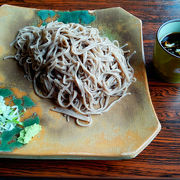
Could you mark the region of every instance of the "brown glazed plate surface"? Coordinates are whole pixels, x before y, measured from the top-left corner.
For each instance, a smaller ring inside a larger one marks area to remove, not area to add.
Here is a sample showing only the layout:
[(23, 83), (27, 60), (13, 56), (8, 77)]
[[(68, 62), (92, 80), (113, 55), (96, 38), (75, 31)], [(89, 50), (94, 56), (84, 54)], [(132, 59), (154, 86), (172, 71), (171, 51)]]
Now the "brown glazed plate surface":
[(118, 39), (121, 46), (128, 42), (128, 48), (131, 52), (136, 51), (136, 54), (130, 59), (130, 64), (134, 67), (136, 82), (132, 84), (128, 90), (132, 94), (125, 97), (118, 103), (112, 107), (110, 111), (100, 115), (92, 116), (93, 120), (93, 124), (89, 127), (80, 127), (76, 125), (74, 121), (67, 122), (62, 115), (49, 110), (54, 106), (51, 100), (42, 99), (35, 95), (31, 83), (24, 78), (24, 74), (22, 70), (12, 58), (5, 61), (2, 60), (4, 56), (14, 54), (14, 50), (8, 46), (14, 39), (19, 29), (28, 25), (39, 25), (50, 20), (56, 20), (57, 16), (53, 12), (43, 21), (38, 15), (39, 10), (35, 9), (4, 5), (0, 7), (0, 25), (1, 29), (0, 38), (0, 87), (15, 88), (17, 94), (25, 93), (35, 102), (36, 106), (32, 111), (36, 112), (39, 116), (42, 127), (42, 131), (28, 144), (11, 152), (0, 152), (0, 157), (19, 158), (44, 159), (128, 159), (136, 156), (154, 139), (161, 129), (161, 126), (158, 120), (151, 102), (144, 63), (144, 56), (142, 36), (142, 21), (119, 7), (99, 10), (89, 11), (96, 18), (89, 24), (93, 27), (97, 27), (103, 35), (107, 36), (112, 40)]

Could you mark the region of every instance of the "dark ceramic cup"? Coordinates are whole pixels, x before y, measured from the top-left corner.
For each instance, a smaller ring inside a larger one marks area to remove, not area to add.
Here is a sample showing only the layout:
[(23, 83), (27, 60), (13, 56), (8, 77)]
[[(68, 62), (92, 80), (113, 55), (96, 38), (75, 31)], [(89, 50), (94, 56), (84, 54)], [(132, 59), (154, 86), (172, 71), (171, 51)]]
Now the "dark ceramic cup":
[(156, 39), (154, 49), (154, 54), (153, 63), (156, 69), (159, 73), (160, 75), (165, 81), (173, 83), (180, 83), (180, 57), (173, 54), (166, 50), (161, 44), (162, 39), (166, 36), (170, 34), (179, 32), (180, 34), (180, 19), (174, 19), (176, 20), (171, 20), (161, 25), (156, 34)]

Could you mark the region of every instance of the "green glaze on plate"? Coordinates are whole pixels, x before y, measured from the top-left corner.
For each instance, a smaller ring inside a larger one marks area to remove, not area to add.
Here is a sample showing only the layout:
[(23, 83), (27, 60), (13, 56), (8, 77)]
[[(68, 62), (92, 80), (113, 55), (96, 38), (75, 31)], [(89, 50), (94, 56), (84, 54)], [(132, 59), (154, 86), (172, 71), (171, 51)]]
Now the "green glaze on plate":
[(13, 96), (13, 103), (18, 106), (18, 110), (20, 111), (24, 110), (23, 109), (22, 103), (23, 103), (22, 99), (19, 99)]
[(4, 89), (0, 89), (0, 96), (7, 97), (11, 96), (12, 95), (12, 91), (8, 89), (2, 88)]
[(41, 10), (37, 12), (37, 14), (40, 18), (40, 19), (44, 21), (49, 17), (51, 17), (51, 18), (55, 16), (56, 14), (56, 12), (52, 10)]
[(90, 14), (87, 10), (77, 11), (71, 11), (73, 12), (65, 11), (60, 11), (44, 10), (39, 10), (37, 13), (37, 14), (42, 21), (42, 25), (47, 25), (47, 19), (50, 18), (50, 20), (57, 20), (58, 22), (69, 23), (74, 23), (89, 24), (93, 22), (96, 18), (96, 16)]
[(23, 124), (24, 126), (25, 127), (30, 126), (34, 124), (39, 124), (40, 122), (39, 118), (36, 114), (34, 118), (34, 114), (31, 118), (24, 120)]
[(16, 126), (15, 128), (10, 131), (4, 131), (1, 135), (1, 137), (0, 152), (4, 151), (2, 152), (10, 152), (14, 150), (15, 148), (19, 148), (23, 146), (23, 144), (18, 142), (17, 141), (17, 137), (19, 133), (22, 129), (21, 128)]
[(36, 105), (35, 104), (28, 96), (23, 96), (23, 99), (22, 97), (24, 104), (22, 105), (26, 108), (30, 108)]
[(56, 13), (59, 15), (58, 22), (69, 23), (75, 23), (88, 24), (92, 23), (95, 19), (95, 16), (90, 14), (88, 13), (90, 12), (83, 10), (85, 11), (78, 11), (66, 12), (66, 11), (64, 12), (60, 12), (60, 11)]

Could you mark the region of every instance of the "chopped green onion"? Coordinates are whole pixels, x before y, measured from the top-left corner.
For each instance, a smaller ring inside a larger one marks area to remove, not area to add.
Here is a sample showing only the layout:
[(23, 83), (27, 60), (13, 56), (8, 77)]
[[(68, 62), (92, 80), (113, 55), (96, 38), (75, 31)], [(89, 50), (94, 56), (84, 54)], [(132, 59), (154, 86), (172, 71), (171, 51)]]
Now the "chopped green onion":
[(25, 113), (23, 112), (19, 112), (18, 107), (19, 106), (12, 106), (12, 107), (5, 104), (5, 101), (3, 96), (0, 96), (0, 133), (2, 133), (4, 131), (9, 131), (13, 129), (17, 124), (23, 126), (23, 124), (24, 123), (20, 122), (20, 117)]
[(165, 45), (167, 48), (171, 48), (175, 46), (175, 43), (171, 43), (171, 44), (166, 41), (165, 44)]

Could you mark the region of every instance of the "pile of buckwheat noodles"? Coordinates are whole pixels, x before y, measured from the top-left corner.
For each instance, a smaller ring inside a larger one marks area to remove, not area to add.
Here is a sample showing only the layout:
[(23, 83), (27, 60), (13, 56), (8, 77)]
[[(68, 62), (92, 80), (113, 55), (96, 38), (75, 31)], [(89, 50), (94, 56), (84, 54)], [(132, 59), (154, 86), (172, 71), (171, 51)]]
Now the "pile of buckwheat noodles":
[[(96, 114), (101, 114), (107, 111), (124, 96), (128, 94), (127, 89), (134, 80), (133, 74), (134, 74), (133, 68), (130, 66), (129, 61), (130, 56), (125, 58), (123, 49), (119, 47), (118, 41), (111, 42), (108, 38), (100, 36), (98, 29), (73, 23), (65, 24), (58, 22), (52, 22), (45, 26), (37, 27), (31, 26), (27, 26), (19, 30), (15, 40), (10, 44), (16, 48), (16, 54), (14, 57), (24, 69), (26, 78), (32, 81), (36, 94), (44, 98), (51, 98), (56, 99), (59, 106), (52, 109), (54, 111), (63, 113), (69, 121), (69, 117), (75, 117), (77, 125), (88, 126), (92, 123), (91, 115)], [(10, 58), (11, 56), (5, 57)]]

